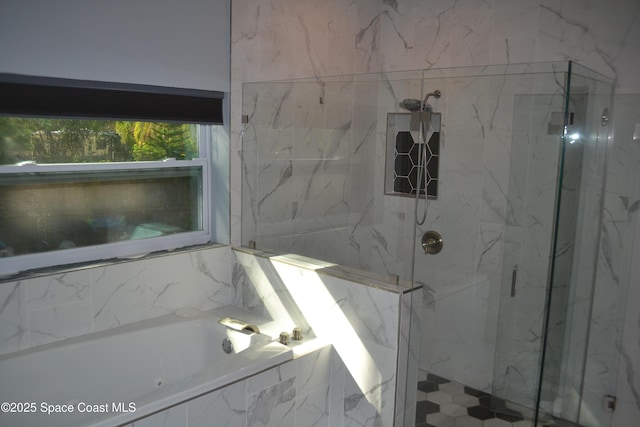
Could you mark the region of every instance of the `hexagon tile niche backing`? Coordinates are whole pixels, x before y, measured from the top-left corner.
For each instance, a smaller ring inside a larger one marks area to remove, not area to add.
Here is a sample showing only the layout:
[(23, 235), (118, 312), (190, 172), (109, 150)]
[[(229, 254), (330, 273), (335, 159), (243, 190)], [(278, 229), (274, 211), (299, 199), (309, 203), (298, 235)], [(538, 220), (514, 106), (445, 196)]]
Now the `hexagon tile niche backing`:
[[(387, 128), (387, 151), (385, 185), (385, 194), (413, 197), (418, 190), (423, 197), (425, 193), (425, 186), (428, 199), (435, 199), (438, 195), (438, 179), (440, 140), (440, 131), (430, 132), (426, 144), (417, 143), (414, 137), (420, 139), (419, 132), (412, 133), (409, 129), (415, 124), (411, 122), (411, 113), (389, 113)], [(421, 149), (425, 149), (426, 177), (419, 177)]]

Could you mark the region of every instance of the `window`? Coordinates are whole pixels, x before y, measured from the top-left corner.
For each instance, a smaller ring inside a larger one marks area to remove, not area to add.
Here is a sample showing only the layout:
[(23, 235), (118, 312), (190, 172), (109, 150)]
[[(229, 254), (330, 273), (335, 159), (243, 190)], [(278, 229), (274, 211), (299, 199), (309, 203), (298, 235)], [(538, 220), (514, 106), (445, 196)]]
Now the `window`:
[(208, 242), (212, 234), (210, 219), (210, 154), (212, 126), (221, 123), (222, 94), (209, 92), (49, 79), (44, 80), (0, 75), (0, 276), (42, 267), (117, 257), (127, 257), (149, 252)]

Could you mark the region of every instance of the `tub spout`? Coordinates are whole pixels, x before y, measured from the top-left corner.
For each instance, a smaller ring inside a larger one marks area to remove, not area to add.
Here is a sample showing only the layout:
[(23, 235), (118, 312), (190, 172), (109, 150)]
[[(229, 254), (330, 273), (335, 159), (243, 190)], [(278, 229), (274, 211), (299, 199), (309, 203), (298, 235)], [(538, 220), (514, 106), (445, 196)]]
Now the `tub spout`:
[(249, 331), (255, 333), (260, 333), (258, 326), (245, 322), (241, 320), (229, 317), (224, 317), (217, 322), (229, 328), (240, 331)]

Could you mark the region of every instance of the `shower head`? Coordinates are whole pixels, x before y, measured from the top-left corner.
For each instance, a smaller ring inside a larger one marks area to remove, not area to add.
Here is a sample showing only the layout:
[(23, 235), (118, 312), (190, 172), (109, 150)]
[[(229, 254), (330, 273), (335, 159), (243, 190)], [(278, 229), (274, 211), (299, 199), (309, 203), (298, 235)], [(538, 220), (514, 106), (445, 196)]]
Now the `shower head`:
[(422, 101), (421, 101), (417, 99), (403, 99), (399, 104), (400, 107), (411, 112), (414, 112), (421, 111), (425, 106)]
[(433, 92), (427, 93), (423, 101), (416, 99), (407, 98), (409, 99), (403, 99), (399, 104), (400, 107), (411, 112), (426, 111), (431, 111), (431, 106), (427, 102), (428, 98), (432, 96), (437, 99), (441, 97), (441, 91), (437, 90)]

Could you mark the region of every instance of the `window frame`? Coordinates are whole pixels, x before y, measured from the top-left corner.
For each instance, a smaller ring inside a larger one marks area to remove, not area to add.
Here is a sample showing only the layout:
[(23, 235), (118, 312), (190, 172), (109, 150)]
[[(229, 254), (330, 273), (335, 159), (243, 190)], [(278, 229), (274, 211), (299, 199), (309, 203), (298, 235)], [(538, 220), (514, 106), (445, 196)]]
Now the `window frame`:
[[(32, 270), (82, 263), (97, 262), (113, 259), (127, 259), (141, 257), (151, 252), (168, 251), (195, 245), (211, 243), (215, 234), (212, 206), (215, 184), (211, 182), (213, 162), (213, 125), (224, 125), (220, 108), (225, 95), (219, 92), (102, 82), (87, 82), (71, 80), (0, 74), (0, 95), (4, 91), (14, 91), (17, 86), (26, 82), (42, 89), (45, 94), (55, 93), (60, 94), (60, 88), (72, 87), (92, 90), (98, 87), (107, 94), (109, 116), (104, 115), (68, 113), (64, 111), (65, 99), (59, 102), (62, 110), (54, 108), (45, 112), (39, 110), (30, 116), (27, 110), (15, 111), (7, 97), (0, 96), (0, 114), (8, 116), (120, 120), (141, 121), (169, 121), (196, 124), (198, 140), (198, 158), (183, 160), (140, 161), (101, 163), (73, 163), (0, 165), (0, 180), (4, 176), (34, 172), (71, 172), (84, 173), (95, 171), (176, 168), (200, 168), (202, 172), (198, 207), (200, 219), (201, 230), (190, 231), (137, 240), (129, 240), (28, 254), (23, 254), (0, 258), (0, 277), (17, 276)], [(150, 110), (158, 99), (169, 99), (187, 94), (176, 104), (181, 108), (195, 98), (193, 109), (200, 115), (190, 120), (183, 117), (179, 110), (174, 118), (162, 114), (171, 114), (171, 109), (164, 106), (164, 112), (150, 120), (145, 110), (144, 117), (126, 115), (130, 105), (126, 105), (132, 94), (138, 101), (149, 94)], [(123, 114), (114, 113), (114, 93), (123, 105)], [(206, 114), (201, 111), (203, 102), (212, 108)], [(202, 115), (208, 115), (211, 119), (203, 119)], [(32, 97), (37, 105), (37, 97)]]
[(8, 175), (35, 172), (75, 172), (82, 173), (97, 171), (167, 169), (200, 167), (202, 172), (199, 204), (198, 208), (200, 217), (201, 230), (189, 231), (168, 235), (136, 240), (128, 240), (81, 247), (28, 254), (22, 254), (9, 257), (0, 258), (0, 277), (13, 275), (35, 269), (111, 259), (122, 259), (137, 258), (152, 252), (169, 251), (188, 246), (208, 243), (212, 242), (211, 199), (213, 197), (208, 149), (211, 145), (211, 133), (206, 126), (198, 126), (198, 141), (200, 157), (192, 160), (182, 160), (104, 163), (4, 165), (0, 166), (0, 177)]

